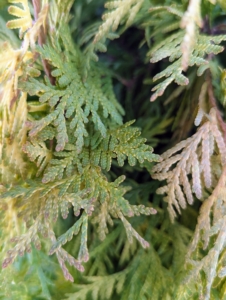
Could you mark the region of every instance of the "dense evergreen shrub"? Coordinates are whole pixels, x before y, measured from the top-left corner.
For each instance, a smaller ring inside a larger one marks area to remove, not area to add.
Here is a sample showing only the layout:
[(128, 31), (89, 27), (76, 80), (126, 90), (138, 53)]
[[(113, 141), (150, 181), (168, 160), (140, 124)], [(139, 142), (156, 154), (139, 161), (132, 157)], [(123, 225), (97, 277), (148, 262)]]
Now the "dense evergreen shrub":
[(226, 63), (224, 49), (226, 38), (226, 5), (224, 0), (118, 0), (114, 1), (94, 0), (11, 0), (0, 2), (0, 191), (0, 226), (1, 246), (0, 299), (70, 299), (91, 300), (226, 299), (226, 125), (225, 121), (226, 89)]

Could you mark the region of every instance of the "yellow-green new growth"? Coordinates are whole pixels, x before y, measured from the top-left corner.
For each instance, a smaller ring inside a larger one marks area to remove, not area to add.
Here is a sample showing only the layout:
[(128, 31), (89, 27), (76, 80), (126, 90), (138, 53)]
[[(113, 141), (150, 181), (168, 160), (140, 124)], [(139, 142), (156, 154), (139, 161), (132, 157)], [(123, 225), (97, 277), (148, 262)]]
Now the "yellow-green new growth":
[(13, 6), (9, 6), (8, 11), (11, 15), (18, 17), (18, 19), (11, 20), (7, 22), (7, 27), (11, 29), (19, 29), (19, 34), (21, 39), (23, 35), (28, 29), (30, 29), (32, 26), (32, 20), (29, 7), (28, 5), (28, 1), (26, 0), (9, 0), (10, 3), (14, 3), (16, 4), (18, 3), (22, 5), (23, 6), (23, 10), (19, 7), (14, 5)]

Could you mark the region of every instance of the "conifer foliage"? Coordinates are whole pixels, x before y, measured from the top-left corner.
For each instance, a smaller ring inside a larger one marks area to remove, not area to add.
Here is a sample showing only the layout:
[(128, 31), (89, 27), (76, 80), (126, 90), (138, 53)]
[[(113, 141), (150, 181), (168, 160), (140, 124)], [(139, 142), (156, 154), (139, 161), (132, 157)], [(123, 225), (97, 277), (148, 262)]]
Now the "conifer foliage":
[(0, 205), (1, 268), (0, 277), (0, 299), (77, 299), (84, 300), (133, 299), (224, 299), (226, 294), (226, 235), (226, 178), (225, 69), (224, 49), (226, 38), (226, 6), (222, 0), (180, 0), (122, 0), (117, 1), (93, 0), (11, 0), (0, 3)]

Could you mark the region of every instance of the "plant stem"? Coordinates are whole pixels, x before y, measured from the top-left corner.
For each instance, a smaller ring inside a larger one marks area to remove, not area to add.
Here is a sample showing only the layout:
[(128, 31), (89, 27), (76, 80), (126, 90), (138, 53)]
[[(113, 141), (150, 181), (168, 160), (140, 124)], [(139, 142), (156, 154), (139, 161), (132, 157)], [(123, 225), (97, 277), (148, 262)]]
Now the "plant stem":
[[(55, 80), (53, 76), (52, 78), (50, 66), (47, 60), (43, 59), (42, 58), (42, 62), (44, 70), (50, 81), (52, 85), (55, 85)], [(34, 13), (35, 21), (37, 21), (39, 13), (40, 13), (41, 9), (41, 1), (39, 0), (32, 0), (33, 7), (34, 9)], [(40, 33), (38, 39), (38, 44), (41, 46), (45, 43), (46, 37), (43, 26), (40, 29)]]

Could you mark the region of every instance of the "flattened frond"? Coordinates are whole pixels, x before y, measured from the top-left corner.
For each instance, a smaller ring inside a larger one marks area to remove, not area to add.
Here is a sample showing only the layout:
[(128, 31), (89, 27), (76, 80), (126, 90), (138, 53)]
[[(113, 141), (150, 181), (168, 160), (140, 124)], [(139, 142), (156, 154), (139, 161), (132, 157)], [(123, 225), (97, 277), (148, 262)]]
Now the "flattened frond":
[[(206, 277), (206, 284), (203, 289), (204, 291), (204, 299), (206, 300), (210, 299), (210, 293), (214, 280), (218, 275), (220, 278), (224, 277), (225, 267), (224, 268), (225, 252), (226, 234), (225, 230), (226, 224), (225, 209), (224, 196), (226, 192), (226, 167), (224, 166), (222, 173), (217, 184), (211, 195), (206, 199), (204, 201), (201, 207), (195, 232), (191, 245), (190, 245), (187, 257), (187, 263), (192, 269), (187, 277), (186, 281), (195, 280), (199, 277), (201, 272), (203, 271)], [(199, 247), (200, 239), (202, 242), (202, 248), (209, 251), (203, 256), (197, 257), (193, 254), (194, 250), (199, 251)], [(213, 217), (210, 217), (212, 213)]]
[[(197, 75), (200, 76), (210, 67), (206, 56), (210, 54), (216, 55), (223, 51), (223, 47), (219, 45), (221, 42), (226, 40), (226, 35), (210, 36), (200, 33), (197, 29), (196, 23), (201, 27), (199, 4), (197, 1), (191, 1), (188, 10), (183, 16), (181, 26), (186, 30), (178, 29), (179, 25), (174, 28), (171, 35), (160, 41), (155, 43), (148, 53), (147, 56), (151, 57), (150, 62), (155, 63), (167, 58), (171, 64), (158, 74), (154, 76), (153, 80), (154, 82), (162, 78), (166, 78), (155, 86), (153, 88), (154, 93), (151, 97), (151, 101), (155, 101), (160, 96), (162, 96), (168, 86), (173, 82), (175, 82), (179, 85), (189, 85), (189, 80), (182, 72), (187, 69), (187, 67), (196, 65), (198, 68)], [(166, 33), (164, 27), (168, 28), (168, 23), (165, 23), (165, 18), (167, 19), (168, 15), (167, 12), (173, 15), (176, 20), (180, 21), (181, 16), (178, 9), (170, 9), (164, 6), (157, 9), (154, 8), (149, 11), (155, 15), (160, 10), (160, 14), (154, 19), (153, 25), (150, 21), (150, 26), (156, 28), (152, 35), (154, 37), (161, 33)], [(161, 11), (165, 12), (161, 15)]]
[[(156, 81), (164, 77), (166, 78), (152, 89), (155, 93), (151, 97), (151, 101), (155, 101), (159, 96), (163, 95), (164, 91), (168, 87), (170, 83), (175, 82), (179, 85), (188, 85), (189, 81), (187, 77), (183, 75), (181, 43), (182, 43), (184, 32), (179, 32), (167, 38), (167, 42), (162, 45), (158, 45), (149, 51), (149, 55), (152, 57), (150, 62), (155, 63), (163, 59), (168, 57), (170, 62), (173, 62), (164, 70), (154, 76), (153, 81)], [(194, 65), (198, 66), (197, 74), (200, 76), (204, 73), (203, 72), (209, 68), (209, 62), (205, 59), (205, 55), (210, 54), (217, 54), (223, 51), (224, 47), (217, 45), (222, 41), (226, 41), (226, 35), (213, 36), (213, 37), (200, 34), (196, 33), (196, 45), (191, 53), (189, 57), (188, 66), (192, 66)]]
[[(30, 124), (30, 136), (34, 136), (51, 123), (57, 130), (57, 142), (56, 151), (62, 151), (68, 141), (68, 129), (65, 122), (69, 122), (70, 129), (73, 130), (76, 141), (77, 152), (81, 152), (84, 145), (84, 139), (88, 136), (87, 127), (92, 122), (96, 131), (100, 132), (102, 137), (105, 137), (107, 129), (102, 119), (110, 118), (114, 122), (118, 124), (122, 124), (122, 118), (123, 110), (116, 100), (112, 89), (111, 80), (108, 75), (99, 69), (95, 68), (92, 69), (85, 83), (83, 83), (79, 68), (80, 64), (78, 57), (82, 54), (79, 51), (73, 50), (67, 30), (62, 37), (64, 44), (64, 57), (62, 57), (62, 48), (56, 49), (50, 46), (44, 46), (40, 51), (42, 58), (51, 61), (49, 62), (57, 68), (52, 71), (52, 76), (56, 77), (56, 87), (47, 83), (43, 83), (35, 79), (31, 79), (27, 82), (21, 84), (22, 89), (28, 92), (32, 95), (37, 94), (40, 98), (40, 102), (45, 103), (47, 102), (53, 110), (44, 118)], [(68, 46), (73, 52), (73, 57), (68, 50)]]
[[(180, 214), (180, 207), (185, 208), (186, 206), (186, 198), (189, 204), (193, 204), (193, 192), (198, 199), (200, 199), (204, 196), (202, 191), (203, 185), (209, 188), (212, 186), (211, 173), (211, 157), (213, 154), (212, 146), (213, 142), (218, 152), (219, 151), (221, 160), (219, 162), (222, 168), (225, 165), (226, 147), (222, 134), (218, 126), (214, 109), (212, 109), (209, 118), (198, 130), (194, 135), (186, 140), (181, 142), (161, 155), (163, 160), (152, 169), (154, 173), (152, 177), (159, 180), (166, 180), (167, 184), (163, 187), (159, 188), (158, 191), (161, 194), (167, 194), (165, 199), (168, 204), (168, 209), (172, 219), (176, 216), (173, 205)], [(190, 181), (189, 176), (193, 177), (191, 183)], [(202, 182), (202, 177), (204, 180), (204, 185)], [(181, 152), (177, 154), (180, 150)]]
[(12, 20), (7, 22), (7, 27), (11, 29), (20, 29), (20, 37), (29, 29), (32, 27), (32, 20), (29, 7), (28, 5), (28, 1), (26, 0), (9, 0), (10, 3), (18, 3), (22, 5), (23, 9), (22, 9), (19, 7), (14, 5), (9, 7), (8, 10), (9, 13), (14, 16), (18, 17), (18, 19)]

